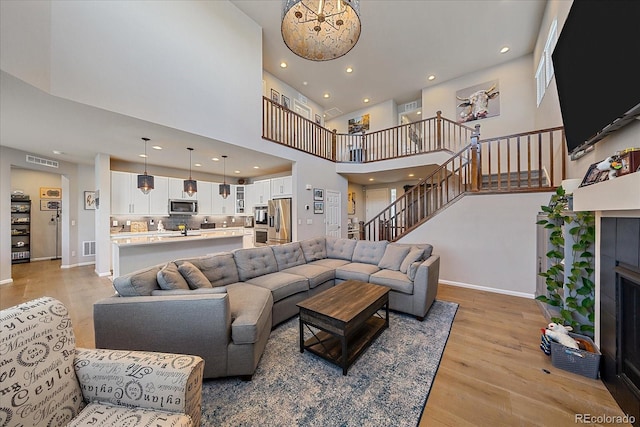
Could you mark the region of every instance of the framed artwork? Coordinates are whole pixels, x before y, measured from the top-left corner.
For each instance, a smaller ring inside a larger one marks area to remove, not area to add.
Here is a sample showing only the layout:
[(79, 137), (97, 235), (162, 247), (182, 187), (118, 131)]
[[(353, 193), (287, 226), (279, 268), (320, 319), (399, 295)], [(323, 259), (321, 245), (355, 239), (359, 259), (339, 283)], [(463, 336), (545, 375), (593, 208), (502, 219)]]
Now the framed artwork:
[(95, 210), (96, 208), (96, 192), (94, 191), (84, 191), (84, 209), (87, 210)]
[(356, 207), (356, 193), (354, 192), (348, 192), (348, 193), (347, 214), (352, 215), (356, 214), (355, 213)]
[(351, 134), (360, 133), (370, 129), (370, 114), (365, 114), (361, 116), (354, 118), (348, 120), (348, 133)]
[(315, 187), (313, 191), (314, 201), (320, 201), (324, 200), (324, 196), (323, 189), (316, 188)]
[(314, 204), (314, 214), (323, 214), (324, 212), (324, 202), (319, 201), (315, 201)]
[(40, 210), (43, 211), (57, 211), (60, 207), (61, 202), (60, 201), (50, 200), (40, 200)]
[(499, 80), (494, 80), (456, 91), (456, 109), (457, 121), (461, 123), (478, 120), (500, 115), (500, 105), (499, 100), (493, 100), (499, 96)]
[(271, 99), (274, 103), (279, 104), (280, 102), (280, 94), (275, 89), (271, 89)]
[(315, 123), (319, 125), (321, 125), (321, 118), (319, 114), (315, 114)]
[(61, 188), (41, 187), (40, 188), (40, 198), (47, 199), (61, 199)]
[(588, 170), (584, 177), (580, 187), (591, 185), (608, 179), (608, 175), (609, 171), (608, 170), (602, 171), (597, 169), (597, 165), (601, 162), (596, 162), (591, 165)]
[(281, 98), (282, 104), (282, 106), (288, 109), (290, 109), (290, 98), (282, 94)]

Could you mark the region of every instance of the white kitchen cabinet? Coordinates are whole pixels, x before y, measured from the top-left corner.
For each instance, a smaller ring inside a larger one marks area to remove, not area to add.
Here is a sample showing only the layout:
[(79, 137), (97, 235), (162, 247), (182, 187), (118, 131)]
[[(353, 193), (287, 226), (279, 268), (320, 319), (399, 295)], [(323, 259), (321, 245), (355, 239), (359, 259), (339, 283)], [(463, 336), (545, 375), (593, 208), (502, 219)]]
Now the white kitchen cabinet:
[[(197, 200), (198, 200), (198, 192), (190, 196), (184, 191), (184, 179), (169, 177), (169, 199)], [(200, 189), (200, 180), (197, 183), (198, 190)]]
[(235, 202), (236, 198), (235, 196), (236, 192), (235, 185), (231, 185), (230, 191), (231, 191), (230, 195), (224, 200), (219, 193), (219, 183), (212, 183), (212, 214), (217, 215), (235, 215)]
[(217, 186), (215, 183), (204, 181), (198, 181), (198, 190), (197, 194), (198, 206), (198, 215), (204, 215), (206, 216), (214, 214), (213, 201), (214, 193), (214, 189), (217, 193)]
[[(169, 197), (168, 193), (169, 177), (154, 176), (154, 189), (149, 192), (149, 215), (168, 216), (168, 201)], [(137, 176), (136, 178), (136, 187), (137, 185)]]
[(271, 178), (271, 198), (292, 197), (292, 176), (285, 176), (287, 177)]
[(132, 214), (141, 215), (149, 215), (149, 196), (142, 193), (137, 187), (137, 174), (127, 172), (111, 171), (111, 215), (128, 215)]
[(245, 203), (245, 215), (253, 215), (254, 208), (256, 201), (255, 184), (245, 184), (245, 195), (244, 193), (245, 200), (244, 205)]
[(271, 182), (270, 178), (265, 180), (259, 180), (254, 182), (254, 206), (259, 205), (267, 205), (269, 200), (271, 199)]
[(244, 229), (243, 242), (243, 248), (251, 248), (255, 247), (254, 244), (254, 229), (252, 228), (246, 228)]
[(235, 186), (233, 194), (235, 194), (234, 213), (238, 215), (244, 215), (246, 212), (246, 186), (242, 185)]

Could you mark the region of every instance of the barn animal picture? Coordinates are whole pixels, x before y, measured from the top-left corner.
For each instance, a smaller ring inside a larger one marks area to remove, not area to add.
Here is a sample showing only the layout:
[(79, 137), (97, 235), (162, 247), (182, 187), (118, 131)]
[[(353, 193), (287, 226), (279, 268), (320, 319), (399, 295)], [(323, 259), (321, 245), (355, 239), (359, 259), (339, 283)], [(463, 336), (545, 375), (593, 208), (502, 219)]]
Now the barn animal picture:
[(499, 92), (499, 84), (498, 80), (494, 80), (457, 91), (456, 93), (457, 105), (456, 114), (457, 112), (458, 122), (462, 123), (486, 118), (496, 116), (500, 114)]

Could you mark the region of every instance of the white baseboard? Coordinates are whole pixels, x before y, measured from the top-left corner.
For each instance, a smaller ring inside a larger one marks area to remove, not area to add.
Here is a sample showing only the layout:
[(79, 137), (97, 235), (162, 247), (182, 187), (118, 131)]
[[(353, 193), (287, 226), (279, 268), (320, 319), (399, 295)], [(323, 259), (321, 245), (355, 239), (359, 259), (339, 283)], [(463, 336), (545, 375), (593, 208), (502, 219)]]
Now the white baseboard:
[(10, 279), (7, 279), (0, 281), (0, 285), (7, 285), (13, 283), (13, 279), (12, 278), (8, 278)]
[(77, 267), (90, 265), (94, 265), (96, 263), (93, 261), (91, 262), (79, 263), (67, 265), (61, 265), (60, 269), (66, 269), (73, 268)]
[(37, 258), (31, 258), (30, 260), (31, 262), (44, 261), (49, 261), (58, 259), (62, 259), (61, 258), (49, 257), (41, 257)]
[(444, 280), (440, 279), (439, 283), (460, 287), (483, 291), (520, 297), (530, 299), (534, 299), (536, 295), (527, 293), (507, 290), (475, 285), (459, 282)]
[(106, 272), (99, 272), (94, 270), (96, 274), (100, 277), (108, 277), (112, 275), (112, 273), (110, 271)]

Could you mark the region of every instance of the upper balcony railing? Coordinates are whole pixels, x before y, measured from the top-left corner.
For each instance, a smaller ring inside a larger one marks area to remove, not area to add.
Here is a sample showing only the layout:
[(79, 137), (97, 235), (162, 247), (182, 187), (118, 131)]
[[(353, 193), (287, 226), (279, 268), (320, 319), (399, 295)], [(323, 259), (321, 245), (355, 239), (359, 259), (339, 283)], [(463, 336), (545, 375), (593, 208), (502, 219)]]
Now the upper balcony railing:
[(391, 159), (406, 156), (445, 150), (455, 153), (464, 147), (470, 139), (474, 129), (442, 117), (439, 110), (435, 117), (369, 133), (361, 132), (349, 134), (341, 134), (333, 132), (302, 116), (274, 102), (270, 98), (263, 97), (263, 138), (296, 149), (336, 162), (357, 162), (361, 163)]

